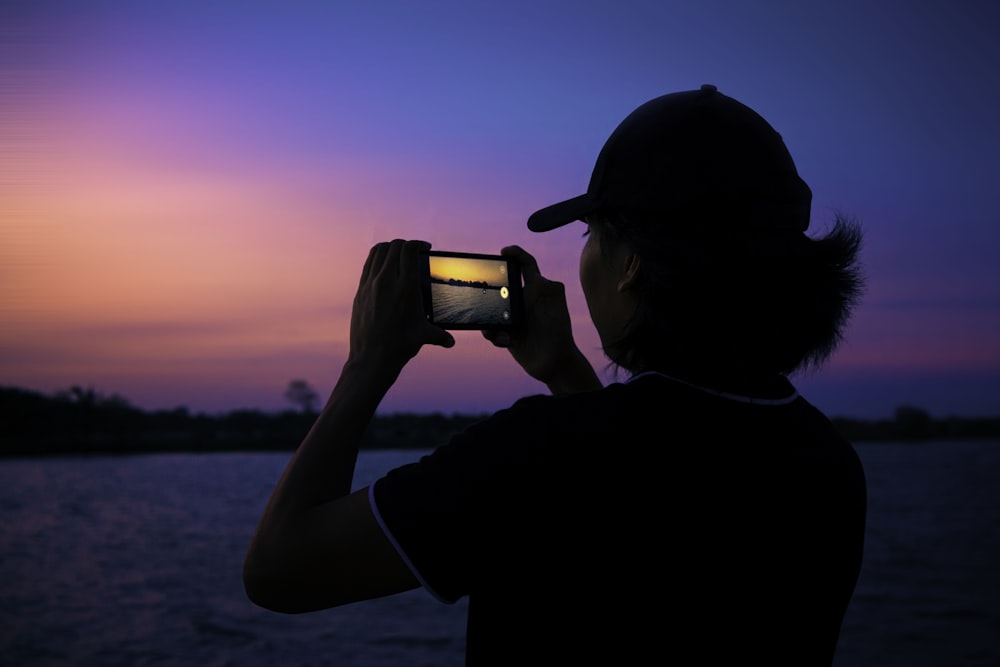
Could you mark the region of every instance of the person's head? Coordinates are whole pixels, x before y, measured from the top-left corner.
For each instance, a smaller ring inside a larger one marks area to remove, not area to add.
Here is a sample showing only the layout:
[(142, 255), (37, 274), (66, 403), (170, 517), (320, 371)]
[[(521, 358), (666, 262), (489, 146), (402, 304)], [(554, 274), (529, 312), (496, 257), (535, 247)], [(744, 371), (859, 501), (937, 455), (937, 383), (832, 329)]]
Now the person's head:
[(578, 220), (587, 222), (590, 236), (581, 256), (581, 284), (605, 352), (612, 363), (633, 373), (648, 370), (742, 376), (791, 372), (825, 362), (841, 340), (843, 329), (861, 292), (862, 280), (856, 261), (862, 235), (857, 224), (840, 216), (825, 238), (807, 237), (812, 192), (799, 175), (780, 135), (757, 113), (708, 85), (698, 90), (663, 95), (638, 107), (611, 134), (599, 156), (586, 194), (536, 211), (527, 222), (532, 231), (546, 231)]

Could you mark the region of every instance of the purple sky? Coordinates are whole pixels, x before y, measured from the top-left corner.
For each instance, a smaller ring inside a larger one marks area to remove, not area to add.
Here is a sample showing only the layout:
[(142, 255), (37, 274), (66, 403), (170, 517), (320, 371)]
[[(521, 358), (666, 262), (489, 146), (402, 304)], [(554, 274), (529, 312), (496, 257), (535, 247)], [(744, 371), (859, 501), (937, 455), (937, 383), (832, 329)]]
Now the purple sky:
[[(899, 404), (917, 404), (939, 416), (1000, 414), (1000, 228), (993, 190), (1000, 174), (1000, 107), (996, 83), (1000, 57), (1000, 5), (992, 2), (568, 2), (203, 2), (199, 0), (5, 3), (0, 11), (2, 97), (0, 211), (0, 383), (50, 392), (78, 383), (152, 409), (185, 405), (195, 411), (287, 408), (283, 388), (295, 377), (328, 392), (344, 358), (350, 302), (369, 245), (395, 237), (424, 238), (439, 249), (490, 252), (515, 242), (536, 255), (544, 273), (567, 284), (578, 340), (595, 365), (604, 365), (578, 286), (576, 267), (582, 240), (575, 226), (538, 236), (525, 230), (525, 219), (536, 208), (584, 192), (597, 152), (612, 129), (637, 105), (660, 94), (711, 83), (759, 111), (783, 136), (814, 194), (812, 232), (823, 232), (837, 210), (859, 218), (868, 232), (863, 258), (870, 287), (839, 352), (823, 372), (796, 380), (805, 395), (832, 415), (888, 417)], [(540, 387), (475, 333), (459, 332), (456, 348), (425, 350), (386, 399), (382, 411), (476, 412), (497, 409)]]

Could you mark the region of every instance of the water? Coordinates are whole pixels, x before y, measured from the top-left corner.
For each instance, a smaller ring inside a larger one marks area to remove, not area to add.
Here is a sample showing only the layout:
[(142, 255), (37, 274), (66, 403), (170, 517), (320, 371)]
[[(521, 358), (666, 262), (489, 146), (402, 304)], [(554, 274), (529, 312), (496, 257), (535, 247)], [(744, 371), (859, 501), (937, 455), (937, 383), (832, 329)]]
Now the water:
[[(137, 666), (141, 665), (212, 666), (341, 666), (462, 665), (465, 605), (443, 605), (421, 591), (307, 615), (288, 616), (265, 611), (247, 602), (240, 579), (243, 554), (268, 494), (288, 458), (288, 454), (205, 454), (0, 461), (0, 660), (0, 666)], [(366, 483), (416, 452), (362, 452), (357, 482)]]
[(908, 444), (870, 444), (857, 447), (865, 466), (869, 487), (869, 524), (866, 534), (865, 557), (859, 586), (845, 622), (837, 666), (1000, 666), (1000, 442), (969, 441)]
[(431, 287), (432, 295), (434, 321), (440, 323), (465, 324), (505, 324), (510, 318), (510, 300), (506, 297), (506, 292), (499, 289), (452, 285), (433, 283)]
[[(348, 666), (461, 666), (466, 604), (443, 605), (421, 591), (311, 614), (287, 616), (261, 610), (245, 600), (240, 579), (242, 555), (266, 498), (289, 454), (223, 454), (0, 460), (0, 664), (30, 667), (71, 665)], [(1000, 660), (1000, 441), (859, 444), (869, 479), (870, 508), (865, 561), (858, 589), (845, 623), (836, 667), (996, 666)], [(359, 463), (358, 485), (421, 452), (363, 451)]]

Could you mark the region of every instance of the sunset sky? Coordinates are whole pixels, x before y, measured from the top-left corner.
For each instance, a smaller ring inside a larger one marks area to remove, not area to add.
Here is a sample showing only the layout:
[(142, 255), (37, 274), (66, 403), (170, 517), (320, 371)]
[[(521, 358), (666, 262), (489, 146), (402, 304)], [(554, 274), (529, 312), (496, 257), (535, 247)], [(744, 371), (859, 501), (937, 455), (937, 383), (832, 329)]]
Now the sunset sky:
[(474, 257), (474, 258), (431, 255), (429, 259), (428, 266), (430, 277), (442, 280), (454, 279), (475, 282), (483, 282), (494, 285), (506, 284), (506, 261)]
[[(512, 0), (508, 2), (107, 0), (25, 0), (0, 7), (0, 384), (50, 392), (80, 384), (151, 410), (185, 406), (196, 412), (290, 409), (283, 389), (297, 377), (329, 392), (345, 356), (351, 302), (367, 251), (376, 241), (420, 237), (442, 250), (490, 253), (516, 243), (535, 255), (545, 275), (566, 283), (579, 344), (598, 368), (604, 365), (576, 278), (582, 225), (534, 235), (524, 225), (533, 210), (583, 192), (604, 139), (627, 113), (652, 97), (709, 83), (756, 109), (782, 134), (814, 196), (810, 233), (822, 233), (837, 210), (860, 219), (867, 233), (863, 259), (870, 287), (838, 353), (823, 372), (795, 379), (805, 396), (832, 415), (882, 417), (902, 404), (923, 406), (934, 415), (1000, 415), (1000, 217), (996, 203), (1000, 171), (1000, 4), (989, 0), (777, 2)], [(543, 389), (476, 332), (457, 332), (454, 349), (426, 348), (387, 396), (381, 411), (482, 412)]]

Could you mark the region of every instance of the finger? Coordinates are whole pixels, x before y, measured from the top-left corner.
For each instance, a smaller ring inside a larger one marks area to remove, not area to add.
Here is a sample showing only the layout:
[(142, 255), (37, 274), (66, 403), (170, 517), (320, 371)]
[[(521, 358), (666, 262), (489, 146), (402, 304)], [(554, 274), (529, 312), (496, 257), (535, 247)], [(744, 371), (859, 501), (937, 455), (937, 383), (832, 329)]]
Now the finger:
[(530, 254), (517, 245), (513, 245), (501, 248), (501, 255), (508, 256), (514, 258), (521, 267), (521, 274), (526, 280), (530, 278), (533, 279), (541, 275), (536, 259)]
[(449, 348), (453, 347), (455, 344), (455, 338), (447, 331), (438, 327), (430, 325), (437, 331), (431, 335), (431, 337), (428, 343), (442, 347)]
[(369, 278), (374, 281), (384, 270), (386, 259), (389, 253), (391, 244), (390, 242), (380, 242), (373, 247), (372, 252), (372, 258)]
[(390, 278), (396, 278), (399, 272), (399, 259), (404, 242), (402, 239), (394, 239), (386, 245), (381, 265), (378, 267), (379, 275), (386, 275)]
[(380, 264), (379, 256), (384, 252), (384, 243), (377, 243), (371, 247), (364, 264), (362, 270), (360, 282), (363, 283), (367, 281), (373, 273), (377, 273), (377, 268)]
[(491, 330), (484, 330), (482, 333), (484, 337), (492, 343), (495, 347), (506, 348), (510, 346), (510, 335), (507, 331)]
[(419, 269), (420, 254), (429, 250), (432, 245), (428, 242), (420, 240), (405, 241), (400, 258), (400, 269), (401, 275), (409, 277), (410, 276), (416, 277)]

